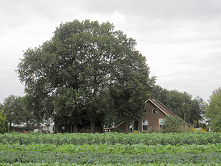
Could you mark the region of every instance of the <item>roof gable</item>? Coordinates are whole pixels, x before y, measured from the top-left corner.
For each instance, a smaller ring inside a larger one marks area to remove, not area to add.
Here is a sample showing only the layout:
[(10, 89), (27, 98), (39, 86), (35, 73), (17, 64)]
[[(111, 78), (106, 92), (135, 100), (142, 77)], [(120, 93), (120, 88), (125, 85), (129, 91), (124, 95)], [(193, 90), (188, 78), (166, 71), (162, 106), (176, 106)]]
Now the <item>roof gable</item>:
[(165, 106), (161, 103), (155, 99), (149, 99), (145, 102), (148, 103), (146, 102), (150, 102), (163, 112), (165, 114), (168, 116), (174, 116), (176, 115)]

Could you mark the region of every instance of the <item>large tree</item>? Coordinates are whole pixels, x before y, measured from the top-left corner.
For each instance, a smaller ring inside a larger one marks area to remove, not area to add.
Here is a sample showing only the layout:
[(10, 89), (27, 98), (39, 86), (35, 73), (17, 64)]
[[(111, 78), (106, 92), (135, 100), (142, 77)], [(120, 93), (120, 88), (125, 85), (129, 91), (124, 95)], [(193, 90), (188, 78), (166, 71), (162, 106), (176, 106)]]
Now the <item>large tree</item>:
[(219, 88), (214, 91), (213, 92), (210, 98), (209, 102), (206, 106), (206, 117), (210, 119), (210, 123), (213, 131), (221, 131), (221, 92), (220, 88)]
[(40, 122), (46, 119), (53, 118), (59, 126), (60, 124), (74, 127), (73, 131), (76, 131), (76, 125), (83, 125), (89, 122), (91, 125), (91, 132), (93, 132), (95, 123), (108, 123), (112, 122), (118, 118), (123, 121), (134, 119), (141, 115), (147, 95), (150, 90), (154, 80), (149, 78), (149, 69), (144, 58), (135, 48), (136, 43), (134, 39), (128, 37), (121, 31), (114, 31), (114, 26), (108, 22), (100, 24), (97, 21), (93, 22), (86, 20), (81, 22), (75, 20), (72, 22), (68, 22), (57, 27), (51, 40), (47, 41), (37, 48), (25, 50), (24, 57), (18, 65), (18, 72), (21, 82), (25, 82), (25, 90), (29, 103), (29, 107)]

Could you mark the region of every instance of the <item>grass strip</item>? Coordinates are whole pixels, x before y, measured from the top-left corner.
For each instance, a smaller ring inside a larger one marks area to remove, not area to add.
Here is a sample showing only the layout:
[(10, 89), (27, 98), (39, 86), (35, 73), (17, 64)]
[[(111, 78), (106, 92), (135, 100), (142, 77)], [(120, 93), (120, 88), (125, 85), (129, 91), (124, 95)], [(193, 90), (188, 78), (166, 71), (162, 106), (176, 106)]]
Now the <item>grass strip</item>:
[(72, 153), (50, 152), (45, 151), (45, 152), (32, 151), (26, 152), (13, 152), (7, 151), (9, 152), (0, 152), (0, 162), (3, 163), (3, 162), (12, 164), (17, 162), (22, 163), (53, 163), (57, 162), (62, 163), (91, 164), (133, 164), (142, 163), (146, 164), (151, 163), (165, 163), (170, 164), (168, 163), (177, 164), (181, 163), (184, 164), (191, 163), (195, 164), (200, 163), (220, 163), (221, 153), (217, 152), (203, 153), (198, 154), (182, 153), (159, 153), (129, 154), (123, 154), (101, 153), (84, 152)]
[(92, 152), (97, 153), (102, 152), (102, 153), (123, 154), (133, 154), (154, 153), (188, 153), (195, 154), (202, 153), (217, 152), (221, 152), (221, 143), (217, 144), (199, 145), (194, 144), (192, 145), (174, 145), (176, 146), (168, 145), (148, 145), (150, 146), (142, 144), (126, 145), (122, 144), (109, 145), (105, 144), (93, 145), (86, 144), (82, 145), (64, 144), (63, 145), (45, 144), (37, 144), (27, 145), (13, 144), (15, 145), (7, 144), (0, 144), (0, 151), (22, 151), (20, 152), (27, 151), (25, 152), (32, 151), (49, 151), (66, 153), (83, 152)]

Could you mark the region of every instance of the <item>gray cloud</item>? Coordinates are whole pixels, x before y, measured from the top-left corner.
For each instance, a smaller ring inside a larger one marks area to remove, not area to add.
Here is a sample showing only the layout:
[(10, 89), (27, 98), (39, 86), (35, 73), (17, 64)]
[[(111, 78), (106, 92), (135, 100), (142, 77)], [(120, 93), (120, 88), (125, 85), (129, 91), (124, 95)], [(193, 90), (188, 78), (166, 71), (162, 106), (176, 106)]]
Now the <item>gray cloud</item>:
[(146, 58), (151, 71), (151, 75), (157, 75), (157, 83), (164, 88), (171, 90), (185, 91), (195, 97), (199, 95), (205, 99), (208, 99), (213, 90), (219, 87), (221, 82), (219, 62), (221, 61), (221, 23), (220, 19), (221, 15), (221, 1), (213, 0), (179, 0), (181, 1), (173, 0), (136, 0), (138, 1), (130, 0), (114, 0), (110, 1), (104, 0), (68, 0), (64, 1), (58, 0), (39, 1), (27, 0), (23, 0), (19, 1), (15, 0), (2, 0), (0, 8), (0, 44), (3, 46), (0, 50), (0, 79), (4, 81), (0, 81), (0, 103), (2, 103), (4, 98), (11, 94), (22, 95), (24, 87), (20, 84), (17, 76), (14, 71), (17, 67), (20, 58), (22, 58), (22, 51), (30, 47), (37, 47), (45, 41), (50, 39), (54, 30), (62, 22), (71, 21), (75, 19), (82, 20), (88, 19), (103, 22), (109, 21), (115, 25), (115, 30), (122, 30), (127, 36), (132, 37), (137, 41), (137, 48)]
[(213, 17), (218, 18), (218, 17), (221, 13), (220, 9), (221, 5), (221, 2), (216, 0), (207, 1), (205, 0), (183, 0), (179, 1), (175, 0), (153, 0), (155, 1), (147, 0), (140, 0), (136, 1), (132, 0), (121, 0), (123, 1), (114, 0), (110, 1), (106, 0), (94, 0), (90, 1), (85, 1), (84, 5), (89, 11), (94, 12), (98, 12), (103, 13), (110, 14), (114, 11), (122, 12), (122, 13), (134, 16), (134, 17), (139, 16), (147, 17), (162, 18), (162, 19), (169, 18), (167, 19), (176, 18), (189, 18), (187, 19), (205, 17), (209, 18)]

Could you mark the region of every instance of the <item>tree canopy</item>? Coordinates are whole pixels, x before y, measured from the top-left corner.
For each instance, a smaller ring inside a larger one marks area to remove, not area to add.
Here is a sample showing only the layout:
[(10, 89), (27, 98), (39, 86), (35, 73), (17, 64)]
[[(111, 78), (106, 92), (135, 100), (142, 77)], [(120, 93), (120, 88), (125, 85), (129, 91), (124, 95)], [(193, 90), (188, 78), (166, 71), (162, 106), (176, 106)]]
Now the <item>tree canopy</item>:
[(4, 110), (3, 109), (3, 105), (4, 104), (0, 103), (0, 111)]
[(211, 97), (210, 95), (210, 99), (211, 101), (214, 96), (215, 98), (215, 96), (220, 94), (221, 92), (221, 87), (217, 88), (219, 89), (216, 89), (213, 91)]
[(4, 99), (3, 106), (3, 108), (6, 114), (7, 120), (9, 123), (10, 130), (12, 125), (12, 124), (17, 125), (21, 124), (22, 123), (26, 122), (26, 118), (28, 114), (25, 111), (22, 101), (22, 97), (18, 96), (11, 95)]
[(206, 106), (206, 117), (210, 119), (211, 126), (213, 131), (221, 131), (221, 89), (219, 88), (214, 91), (213, 92), (210, 98), (209, 102)]
[(45, 42), (37, 48), (30, 48), (25, 51), (24, 56), (18, 66), (18, 73), (21, 82), (25, 84), (26, 101), (26, 105), (33, 114), (33, 116), (37, 117), (39, 122), (51, 118), (55, 120), (57, 124), (68, 125), (83, 125), (87, 122), (93, 124), (98, 122), (103, 123), (111, 123), (116, 120), (121, 121), (127, 121), (141, 116), (144, 107), (144, 103), (153, 84), (154, 79), (149, 77), (149, 67), (147, 66), (145, 57), (134, 49), (136, 44), (135, 39), (129, 38), (121, 31), (114, 31), (114, 26), (108, 22), (100, 24), (96, 21), (92, 22), (88, 20), (82, 21), (75, 20), (71, 22), (62, 23), (56, 29), (53, 36), (50, 40)]

